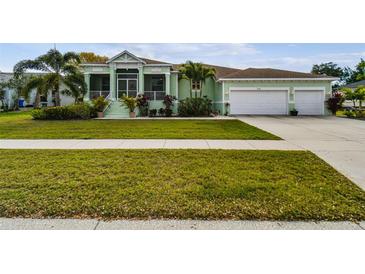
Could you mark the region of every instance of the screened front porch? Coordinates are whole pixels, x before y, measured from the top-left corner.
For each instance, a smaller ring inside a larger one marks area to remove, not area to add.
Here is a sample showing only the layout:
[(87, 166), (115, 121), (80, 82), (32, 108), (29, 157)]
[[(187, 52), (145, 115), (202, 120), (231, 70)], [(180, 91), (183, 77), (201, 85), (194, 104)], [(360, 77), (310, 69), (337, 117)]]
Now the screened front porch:
[(165, 95), (166, 95), (166, 76), (163, 74), (155, 74), (151, 75), (145, 74), (144, 77), (144, 94), (151, 100), (163, 100)]
[(100, 96), (106, 97), (109, 95), (110, 91), (110, 78), (109, 74), (94, 74), (90, 75), (90, 99), (94, 99)]

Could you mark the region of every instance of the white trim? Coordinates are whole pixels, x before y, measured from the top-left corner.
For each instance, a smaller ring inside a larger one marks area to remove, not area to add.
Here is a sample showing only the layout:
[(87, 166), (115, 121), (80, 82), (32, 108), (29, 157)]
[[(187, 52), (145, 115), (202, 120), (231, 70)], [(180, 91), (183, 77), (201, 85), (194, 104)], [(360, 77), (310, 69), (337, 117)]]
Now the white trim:
[(178, 83), (179, 85), (178, 77), (177, 75), (176, 78), (176, 90), (177, 104), (179, 101), (179, 90)]
[(258, 91), (262, 90), (267, 91), (286, 91), (287, 93), (287, 97), (286, 112), (287, 116), (289, 114), (289, 110), (290, 92), (290, 87), (277, 87), (273, 88), (267, 87), (230, 87), (229, 90), (229, 102), (231, 99), (231, 94), (232, 90), (243, 91)]
[(107, 60), (106, 64), (110, 63), (111, 62), (124, 54), (126, 54), (130, 56), (135, 59), (144, 64), (146, 64), (146, 62), (129, 52), (130, 51), (125, 50), (124, 51)]
[[(128, 81), (131, 80), (135, 80), (137, 82), (136, 93), (138, 96), (139, 92), (139, 73), (120, 73), (116, 73), (116, 78), (117, 82), (116, 89), (117, 87), (116, 94), (116, 99), (118, 100), (120, 99), (118, 95), (119, 89), (119, 80), (125, 80), (127, 81), (126, 85), (127, 91), (126, 89), (127, 95), (127, 96), (131, 96), (128, 93), (129, 90), (128, 85)], [(118, 75), (120, 74), (130, 74), (137, 75), (137, 78), (118, 78)]]
[(168, 66), (169, 67), (173, 65), (171, 64), (146, 64), (143, 66), (150, 67), (156, 66), (159, 67), (157, 66), (167, 67)]
[[(224, 102), (225, 101), (224, 94), (224, 82), (222, 82), (222, 101)], [(229, 95), (230, 95), (230, 94), (229, 93)], [(229, 97), (229, 99), (230, 99), (230, 98)]]
[(271, 81), (269, 80), (278, 81), (332, 81), (339, 80), (339, 78), (329, 77), (325, 78), (220, 78), (216, 81)]
[(107, 64), (99, 63), (101, 64), (97, 63), (81, 63), (80, 66), (85, 67), (90, 66), (88, 67), (97, 66), (101, 66), (108, 67), (108, 66)]
[[(296, 91), (323, 91), (322, 94), (322, 104), (321, 115), (325, 115), (325, 105), (326, 91), (326, 87), (293, 87), (293, 95), (294, 107), (296, 110)], [(299, 114), (300, 116), (300, 113)]]

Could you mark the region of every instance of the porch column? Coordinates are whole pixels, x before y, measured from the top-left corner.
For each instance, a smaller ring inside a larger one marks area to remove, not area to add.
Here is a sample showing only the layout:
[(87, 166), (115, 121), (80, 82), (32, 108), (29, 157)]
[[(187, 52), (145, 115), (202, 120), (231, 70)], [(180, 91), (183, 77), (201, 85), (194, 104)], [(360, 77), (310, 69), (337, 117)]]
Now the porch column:
[(165, 78), (166, 88), (165, 86), (166, 95), (170, 95), (170, 73), (165, 73)]
[(110, 99), (112, 100), (116, 100), (116, 71), (115, 69), (111, 67), (110, 70)]
[(87, 88), (86, 95), (85, 93), (84, 99), (85, 101), (89, 101), (90, 99), (90, 75), (89, 73), (85, 73), (84, 76), (84, 80), (86, 84)]
[(143, 67), (139, 67), (138, 70), (138, 93), (144, 93), (144, 82)]

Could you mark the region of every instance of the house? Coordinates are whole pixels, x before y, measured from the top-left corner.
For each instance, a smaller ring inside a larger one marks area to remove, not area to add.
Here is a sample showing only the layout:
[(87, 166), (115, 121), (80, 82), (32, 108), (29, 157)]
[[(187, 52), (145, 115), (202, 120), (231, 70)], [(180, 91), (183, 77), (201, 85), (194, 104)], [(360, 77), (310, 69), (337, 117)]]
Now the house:
[[(331, 84), (336, 78), (314, 74), (266, 68), (262, 69), (256, 68), (240, 69), (211, 65), (205, 65), (216, 69), (216, 78), (207, 80), (201, 91), (199, 83), (192, 83), (195, 89), (193, 92), (201, 93), (212, 100), (214, 109), (222, 114), (228, 113), (234, 115), (244, 114), (261, 115), (288, 115), (290, 110), (297, 109), (300, 115), (325, 115), (329, 113), (325, 106), (325, 101), (331, 94)], [(190, 96), (190, 81), (178, 78), (179, 65), (138, 57), (127, 51), (123, 52), (111, 58), (105, 63), (86, 63), (82, 65), (88, 89), (86, 99), (91, 99), (101, 95), (109, 98), (112, 102), (110, 106), (106, 111), (106, 116), (128, 116), (127, 111), (116, 101), (124, 94), (131, 96), (143, 93), (151, 99), (150, 108), (163, 108), (162, 100), (165, 95), (172, 95), (180, 100)]]
[(343, 86), (342, 87), (346, 88), (355, 89), (361, 86), (365, 86), (365, 80), (361, 80), (361, 81), (354, 82)]
[[(216, 79), (208, 79), (201, 90), (201, 83), (193, 83), (193, 93), (205, 96), (212, 100), (214, 110), (221, 114), (244, 115), (288, 115), (290, 110), (297, 109), (300, 115), (324, 115), (329, 114), (324, 102), (331, 96), (331, 83), (335, 78), (322, 75), (266, 68), (255, 68), (239, 69), (205, 64), (206, 66), (214, 68), (216, 72)], [(102, 63), (85, 63), (81, 64), (88, 90), (84, 100), (88, 101), (99, 96), (107, 97), (111, 102), (105, 112), (105, 117), (128, 117), (128, 110), (120, 105), (118, 100), (125, 94), (129, 96), (135, 96), (143, 93), (150, 98), (150, 109), (158, 109), (164, 106), (162, 102), (165, 95), (171, 95), (181, 100), (190, 96), (190, 84), (188, 80), (179, 78), (179, 65), (135, 56), (126, 50)], [(64, 96), (60, 99), (63, 105), (74, 101), (70, 98)], [(52, 105), (52, 96), (48, 100), (48, 105)], [(178, 111), (175, 104), (174, 112)]]
[[(4, 89), (4, 94), (0, 94), (5, 98), (0, 98), (3, 99), (0, 103), (0, 109), (3, 101), (9, 108), (13, 108), (16, 96), (15, 98), (15, 91), (11, 89), (6, 89), (5, 91)], [(45, 97), (41, 96), (41, 103), (42, 105), (53, 106), (54, 104), (54, 100), (53, 96), (51, 92), (49, 92), (47, 97)], [(32, 107), (35, 100), (36, 95), (36, 91), (34, 88), (27, 99), (28, 100), (24, 100), (24, 106), (30, 106)], [(10, 72), (0, 72), (0, 83), (9, 81), (14, 75), (14, 73)], [(62, 94), (60, 95), (61, 99), (61, 105), (65, 105), (72, 104), (75, 100), (69, 96), (67, 96)], [(31, 72), (33, 73), (25, 73), (26, 76), (36, 75), (40, 73)], [(65, 88), (62, 84), (60, 88), (60, 89), (64, 89)], [(25, 98), (21, 97), (19, 98), (23, 99)]]

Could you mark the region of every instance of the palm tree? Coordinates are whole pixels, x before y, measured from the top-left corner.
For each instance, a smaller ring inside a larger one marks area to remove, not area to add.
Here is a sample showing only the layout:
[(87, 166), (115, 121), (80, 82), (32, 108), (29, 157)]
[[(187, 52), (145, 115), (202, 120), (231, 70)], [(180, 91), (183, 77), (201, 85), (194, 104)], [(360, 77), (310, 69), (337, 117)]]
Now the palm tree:
[(202, 97), (203, 85), (204, 85), (206, 80), (210, 78), (210, 79), (214, 79), (215, 77), (215, 70), (214, 68), (210, 68), (202, 66), (201, 71), (201, 88), (200, 97)]
[(69, 88), (61, 91), (61, 92), (66, 95), (71, 96), (75, 99), (75, 104), (79, 102), (82, 102), (84, 97), (87, 92), (87, 86), (84, 80), (84, 77), (82, 73), (75, 73), (77, 74), (72, 74), (65, 76), (64, 81), (65, 85)]
[(193, 82), (199, 82), (201, 83), (201, 87), (200, 98), (202, 95), (202, 91), (203, 85), (208, 78), (214, 78), (215, 76), (215, 69), (206, 67), (201, 63), (195, 63), (191, 61), (187, 61), (186, 63), (182, 65), (179, 71), (180, 73), (180, 77), (183, 79), (189, 80), (190, 82), (190, 96), (192, 99), (192, 88)]
[(45, 72), (44, 80), (50, 88), (55, 97), (55, 105), (58, 106), (60, 105), (60, 85), (63, 84), (70, 88), (69, 83), (66, 79), (67, 76), (72, 75), (79, 73), (78, 63), (80, 63), (80, 59), (78, 54), (73, 52), (68, 52), (64, 54), (55, 49), (51, 49), (45, 54), (40, 56), (33, 60), (24, 60), (17, 63), (14, 67), (14, 74), (19, 75), (28, 70), (33, 70)]
[(36, 89), (36, 95), (34, 104), (34, 108), (40, 108), (41, 95), (42, 96), (47, 96), (50, 89), (50, 87), (46, 84), (48, 84), (45, 77), (42, 75), (38, 75), (40, 76), (31, 76), (27, 81), (23, 87), (22, 90), (21, 94), (28, 100), (29, 96), (34, 89)]

